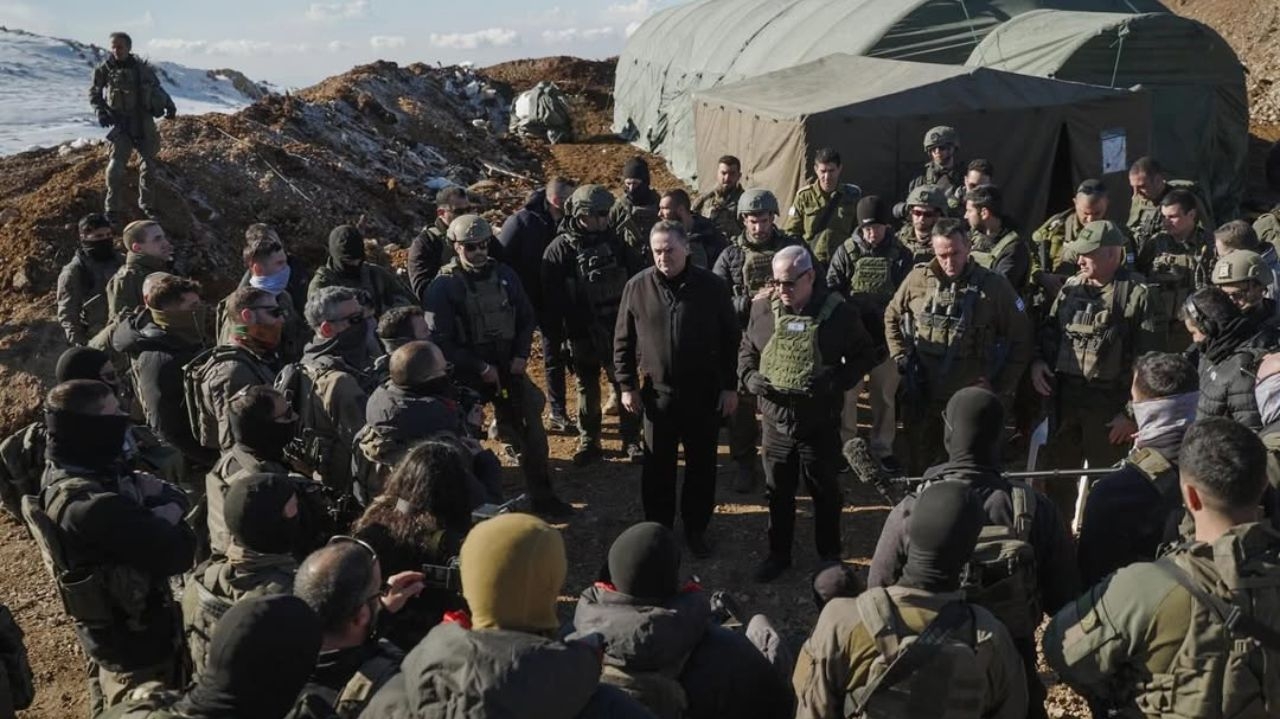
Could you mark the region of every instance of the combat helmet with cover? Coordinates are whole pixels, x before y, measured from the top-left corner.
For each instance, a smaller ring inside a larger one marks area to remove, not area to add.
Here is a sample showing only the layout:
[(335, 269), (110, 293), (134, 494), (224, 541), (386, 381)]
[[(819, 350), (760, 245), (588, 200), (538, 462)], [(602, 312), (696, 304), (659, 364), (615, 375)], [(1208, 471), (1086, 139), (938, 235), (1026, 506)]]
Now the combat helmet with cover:
[(568, 214), (573, 217), (578, 218), (594, 215), (607, 215), (611, 210), (615, 200), (613, 194), (606, 188), (597, 184), (587, 184), (579, 187), (573, 192), (568, 201)]
[(766, 189), (755, 188), (744, 191), (738, 202), (737, 212), (738, 216), (755, 214), (765, 212), (769, 212), (775, 215), (779, 214), (779, 206), (776, 196), (770, 191)]
[(959, 136), (957, 131), (953, 127), (947, 126), (935, 126), (926, 132), (923, 139), (924, 151), (928, 154), (934, 147), (949, 146), (959, 148)]

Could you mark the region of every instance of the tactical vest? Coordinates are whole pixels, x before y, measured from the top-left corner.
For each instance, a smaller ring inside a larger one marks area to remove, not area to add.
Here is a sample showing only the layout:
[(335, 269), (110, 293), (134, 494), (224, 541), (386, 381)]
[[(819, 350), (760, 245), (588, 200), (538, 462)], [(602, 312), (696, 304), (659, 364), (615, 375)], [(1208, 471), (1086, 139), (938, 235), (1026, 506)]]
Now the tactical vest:
[[(934, 271), (930, 268), (927, 272), (928, 298), (922, 310), (916, 318), (915, 341), (916, 350), (922, 355), (951, 362), (981, 355), (987, 350), (978, 339), (984, 328), (974, 326), (974, 318), (987, 277), (985, 270), (980, 270), (983, 274), (978, 277), (971, 276), (960, 285), (953, 281), (945, 287)], [(944, 375), (951, 367), (943, 367)]]
[[(254, 384), (271, 385), (275, 374), (247, 350), (234, 344), (216, 346), (203, 351), (183, 366), (183, 378), (184, 396), (188, 419), (194, 438), (207, 448), (216, 449), (232, 444), (228, 425), (228, 437), (220, 436), (223, 423), (218, 411), (216, 399), (211, 395), (211, 389), (208, 385), (210, 374), (219, 365), (225, 362), (238, 361), (254, 370)], [(231, 398), (223, 397), (224, 403)]]
[(772, 259), (778, 250), (778, 243), (771, 241), (767, 243), (768, 248), (756, 246), (740, 237), (737, 243), (743, 253), (742, 272), (741, 281), (746, 290), (743, 296), (752, 297), (772, 281)]
[(1089, 296), (1094, 288), (1075, 282), (1069, 283), (1062, 289), (1056, 318), (1066, 340), (1060, 343), (1055, 366), (1058, 372), (1091, 382), (1113, 383), (1124, 378), (1129, 370), (1129, 340), (1125, 315), (1133, 280), (1117, 279), (1112, 282), (1111, 299), (1108, 305), (1101, 296)]
[(1182, 518), (1183, 508), (1177, 467), (1156, 450), (1145, 448), (1134, 448), (1122, 462), (1132, 467), (1151, 484), (1158, 494), (1159, 500), (1147, 509), (1146, 518), (1133, 518), (1144, 523), (1144, 535), (1164, 538), (1178, 535), (1178, 522)]
[(105, 90), (105, 98), (108, 105), (113, 112), (130, 115), (141, 109), (145, 114), (150, 114), (150, 103), (142, 85), (140, 61), (135, 59), (132, 63), (105, 63), (107, 84)]
[(323, 357), (314, 362), (300, 362), (287, 365), (276, 375), (274, 388), (283, 394), (299, 417), (297, 434), (285, 448), (285, 456), (289, 464), (298, 471), (309, 476), (317, 473), (327, 480), (349, 477), (350, 467), (338, 467), (340, 454), (333, 452), (340, 434), (325, 408), (331, 403), (336, 383), (343, 371)]
[[(1274, 717), (1280, 715), (1280, 652), (1265, 649), (1248, 636), (1231, 629), (1215, 612), (1192, 594), (1194, 607), (1187, 632), (1167, 670), (1138, 683), (1137, 708), (1147, 715), (1198, 717)], [(1203, 544), (1185, 545), (1156, 563), (1168, 572), (1180, 571), (1202, 592), (1241, 613), (1274, 629), (1280, 625), (1280, 535), (1268, 527), (1259, 526), (1248, 529), (1233, 551), (1225, 551), (1225, 537), (1211, 547)]]
[(333, 709), (338, 719), (356, 719), (368, 704), (377, 690), (399, 672), (404, 653), (388, 640), (378, 640), (378, 651), (363, 662), (339, 693), (325, 687), (311, 684), (302, 694), (316, 696)]
[(1020, 482), (1009, 482), (1013, 514), (1013, 526), (990, 524), (983, 527), (968, 565), (962, 573), (961, 582), (967, 600), (988, 610), (1006, 626), (1014, 639), (1032, 639), (1041, 619), (1038, 586), (1037, 559), (1029, 538), (1036, 511), (1036, 497), (1033, 491)]
[[(844, 716), (872, 719), (974, 719), (981, 717), (987, 682), (984, 668), (975, 661), (978, 643), (976, 623), (971, 606), (967, 607), (969, 615), (967, 623), (948, 633), (935, 653), (912, 673), (889, 685), (881, 683), (881, 678), (898, 657), (912, 645), (917, 637), (902, 621), (893, 600), (884, 587), (873, 587), (863, 592), (855, 601), (860, 622), (874, 641), (877, 653), (871, 664), (866, 684), (851, 691), (846, 697)], [(861, 702), (862, 712), (856, 713), (855, 702)], [(867, 691), (873, 687), (874, 691), (868, 698)]]
[[(24, 496), (22, 502), (23, 516), (39, 550), (42, 560), (54, 581), (65, 611), (76, 622), (90, 629), (104, 629), (122, 622), (131, 631), (141, 631), (144, 627), (142, 618), (154, 583), (151, 577), (137, 569), (126, 565), (81, 565), (68, 553), (62, 523), (66, 509), (74, 502), (87, 500), (101, 494), (117, 494), (141, 505), (141, 496), (129, 477), (120, 477), (116, 492), (110, 492), (94, 479), (69, 475), (65, 471), (50, 468), (45, 488), (37, 495)], [(158, 595), (168, 597), (170, 592), (162, 591)]]
[(1167, 233), (1159, 233), (1151, 240), (1155, 248), (1150, 270), (1146, 275), (1148, 281), (1159, 286), (1161, 290), (1159, 294), (1164, 306), (1164, 317), (1175, 321), (1188, 296), (1205, 282), (1206, 278), (1202, 277), (1201, 254), (1204, 250), (1194, 246), (1188, 247), (1176, 242)]
[(627, 269), (611, 243), (605, 240), (600, 240), (589, 246), (584, 246), (575, 239), (573, 243), (576, 253), (575, 278), (584, 299), (597, 323), (607, 325), (611, 334), (623, 291), (628, 279)]
[(971, 256), (972, 260), (985, 269), (991, 270), (999, 259), (1007, 252), (1011, 250), (1013, 246), (1020, 238), (1016, 232), (1006, 229), (1003, 236), (993, 245), (987, 249), (977, 249), (980, 245), (985, 248), (989, 241), (985, 239), (980, 243), (975, 243)]
[(275, 577), (265, 573), (274, 565), (282, 568), (294, 566), (291, 556), (274, 561), (267, 557), (261, 573), (251, 585), (238, 587), (232, 582), (232, 573), (236, 568), (225, 560), (207, 562), (194, 569), (186, 581), (181, 602), (185, 633), (195, 675), (201, 674), (206, 664), (211, 634), (218, 620), (236, 603), (248, 597), (260, 595)]
[[(895, 290), (892, 268), (892, 258), (875, 254), (851, 236), (844, 244), (845, 251), (853, 265), (853, 270), (850, 277), (848, 291), (851, 296), (867, 295), (877, 306), (886, 305)], [(886, 237), (885, 242), (893, 241)]]
[(819, 331), (821, 324), (829, 318), (845, 300), (838, 294), (833, 292), (828, 294), (817, 315), (813, 317), (791, 313), (778, 297), (772, 300), (771, 307), (774, 318), (774, 332), (761, 352), (760, 371), (778, 390), (802, 393), (807, 391), (811, 380), (824, 366), (819, 345)]
[(455, 258), (439, 270), (441, 275), (456, 276), (462, 279), (465, 290), (464, 302), (465, 312), (464, 330), (466, 343), (479, 354), (501, 358), (509, 354), (516, 335), (516, 312), (507, 294), (505, 281), (499, 276), (496, 266), (491, 266), (486, 277), (480, 278), (478, 274), (466, 271)]

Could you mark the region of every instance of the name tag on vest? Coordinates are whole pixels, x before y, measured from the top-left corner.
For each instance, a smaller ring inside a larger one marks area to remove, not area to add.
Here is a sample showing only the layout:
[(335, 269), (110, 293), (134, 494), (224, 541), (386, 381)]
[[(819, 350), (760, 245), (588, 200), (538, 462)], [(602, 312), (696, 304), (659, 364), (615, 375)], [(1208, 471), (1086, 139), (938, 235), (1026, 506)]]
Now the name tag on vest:
[(805, 330), (805, 323), (796, 321), (788, 323), (787, 328), (788, 331), (796, 332)]

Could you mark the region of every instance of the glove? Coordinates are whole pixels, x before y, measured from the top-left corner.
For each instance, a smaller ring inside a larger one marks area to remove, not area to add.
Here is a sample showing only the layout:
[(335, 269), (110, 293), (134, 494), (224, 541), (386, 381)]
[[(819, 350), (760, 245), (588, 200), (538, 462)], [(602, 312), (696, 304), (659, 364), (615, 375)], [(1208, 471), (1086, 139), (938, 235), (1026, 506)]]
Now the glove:
[(833, 385), (833, 369), (828, 367), (820, 370), (814, 373), (805, 386), (805, 393), (811, 397), (815, 397), (833, 393), (835, 389)]
[(745, 385), (747, 390), (755, 396), (764, 397), (774, 394), (776, 390), (767, 378), (759, 372), (753, 372), (747, 379)]
[(170, 106), (165, 109), (164, 115), (165, 119), (173, 120), (176, 115), (176, 107)]
[(109, 111), (103, 110), (99, 110), (96, 116), (101, 127), (106, 128), (115, 125), (115, 120), (113, 116)]

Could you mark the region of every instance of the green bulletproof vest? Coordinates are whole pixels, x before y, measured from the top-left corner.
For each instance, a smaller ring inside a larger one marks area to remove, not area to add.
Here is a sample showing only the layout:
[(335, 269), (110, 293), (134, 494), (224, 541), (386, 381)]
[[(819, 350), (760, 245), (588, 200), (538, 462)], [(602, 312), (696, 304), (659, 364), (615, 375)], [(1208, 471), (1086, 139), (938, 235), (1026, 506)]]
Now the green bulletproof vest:
[[(292, 574), (296, 569), (296, 561), (290, 556), (264, 556), (251, 559), (248, 564), (236, 565), (225, 559), (210, 560), (195, 568), (186, 581), (181, 602), (184, 631), (195, 674), (202, 672), (206, 664), (211, 634), (218, 620), (236, 603), (247, 598), (288, 591), (292, 588)], [(245, 551), (234, 546), (230, 551)]]
[[(969, 619), (946, 634), (935, 653), (912, 673), (888, 685), (881, 680), (895, 660), (914, 643), (918, 635), (903, 623), (893, 599), (883, 587), (869, 588), (856, 598), (855, 604), (860, 622), (875, 643), (876, 655), (870, 667), (866, 684), (851, 690), (846, 697), (844, 715), (868, 719), (977, 719), (981, 717), (987, 685), (984, 668), (975, 660), (979, 641), (972, 609), (968, 608)], [(859, 704), (862, 712), (855, 714)]]
[(602, 240), (586, 247), (576, 240), (572, 242), (577, 254), (575, 275), (582, 297), (598, 322), (605, 323), (612, 332), (623, 290), (629, 278), (626, 268), (610, 242)]
[(974, 317), (984, 284), (986, 271), (976, 267), (969, 278), (961, 283), (951, 282), (946, 287), (931, 269), (928, 273), (928, 291), (927, 300), (917, 319), (915, 343), (917, 351), (923, 355), (938, 358), (950, 355), (953, 360), (967, 359), (986, 350), (974, 339), (983, 328), (974, 327)]
[[(1186, 636), (1166, 671), (1139, 682), (1134, 704), (1147, 716), (1259, 718), (1280, 716), (1280, 657), (1241, 633), (1232, 631), (1214, 611), (1196, 598)], [(1266, 523), (1235, 530), (1212, 544), (1196, 543), (1185, 545), (1157, 561), (1157, 566), (1172, 564), (1205, 593), (1270, 627), (1280, 626), (1280, 535)]]
[(802, 392), (806, 391), (811, 380), (823, 366), (818, 337), (819, 328), (836, 310), (843, 301), (841, 296), (833, 292), (828, 295), (817, 315), (813, 317), (791, 313), (778, 298), (773, 299), (771, 305), (774, 318), (774, 332), (761, 353), (760, 371), (776, 389), (785, 391)]
[(454, 258), (439, 271), (443, 275), (456, 275), (462, 278), (465, 286), (466, 338), (471, 347), (492, 349), (501, 354), (508, 352), (516, 336), (516, 315), (506, 290), (505, 284), (495, 268), (491, 268), (483, 279), (476, 273), (466, 271)]
[(738, 243), (744, 254), (742, 268), (742, 281), (745, 288), (747, 297), (752, 297), (772, 281), (772, 258), (780, 248), (771, 242), (768, 249), (754, 246), (741, 238)]
[(137, 60), (127, 65), (112, 62), (106, 65), (107, 84), (105, 90), (105, 99), (111, 110), (118, 113), (131, 114), (141, 108), (149, 114), (150, 109), (145, 90), (142, 86), (138, 61)]
[[(892, 274), (892, 263), (890, 258), (871, 253), (851, 237), (845, 243), (846, 252), (853, 263), (853, 269), (849, 282), (849, 295), (869, 295), (878, 300), (886, 300), (892, 296), (895, 289)], [(892, 241), (885, 237), (886, 242)]]
[(1125, 377), (1128, 370), (1126, 358), (1126, 329), (1125, 312), (1131, 287), (1130, 280), (1115, 280), (1112, 284), (1110, 300), (1106, 300), (1099, 289), (1085, 285), (1072, 279), (1064, 288), (1058, 306), (1056, 320), (1063, 333), (1056, 361), (1056, 371), (1092, 382), (1111, 383)]
[(1204, 278), (1198, 276), (1201, 272), (1199, 256), (1202, 250), (1177, 243), (1169, 235), (1161, 233), (1152, 240), (1155, 244), (1155, 251), (1150, 270), (1146, 275), (1148, 281), (1160, 287), (1160, 294), (1164, 307), (1164, 316), (1172, 319), (1177, 317), (1188, 296), (1196, 290)]
[(1007, 231), (999, 241), (988, 247), (989, 240), (984, 236), (980, 242), (975, 242), (971, 257), (980, 266), (986, 269), (991, 270), (999, 259), (1020, 239), (1016, 232)]

